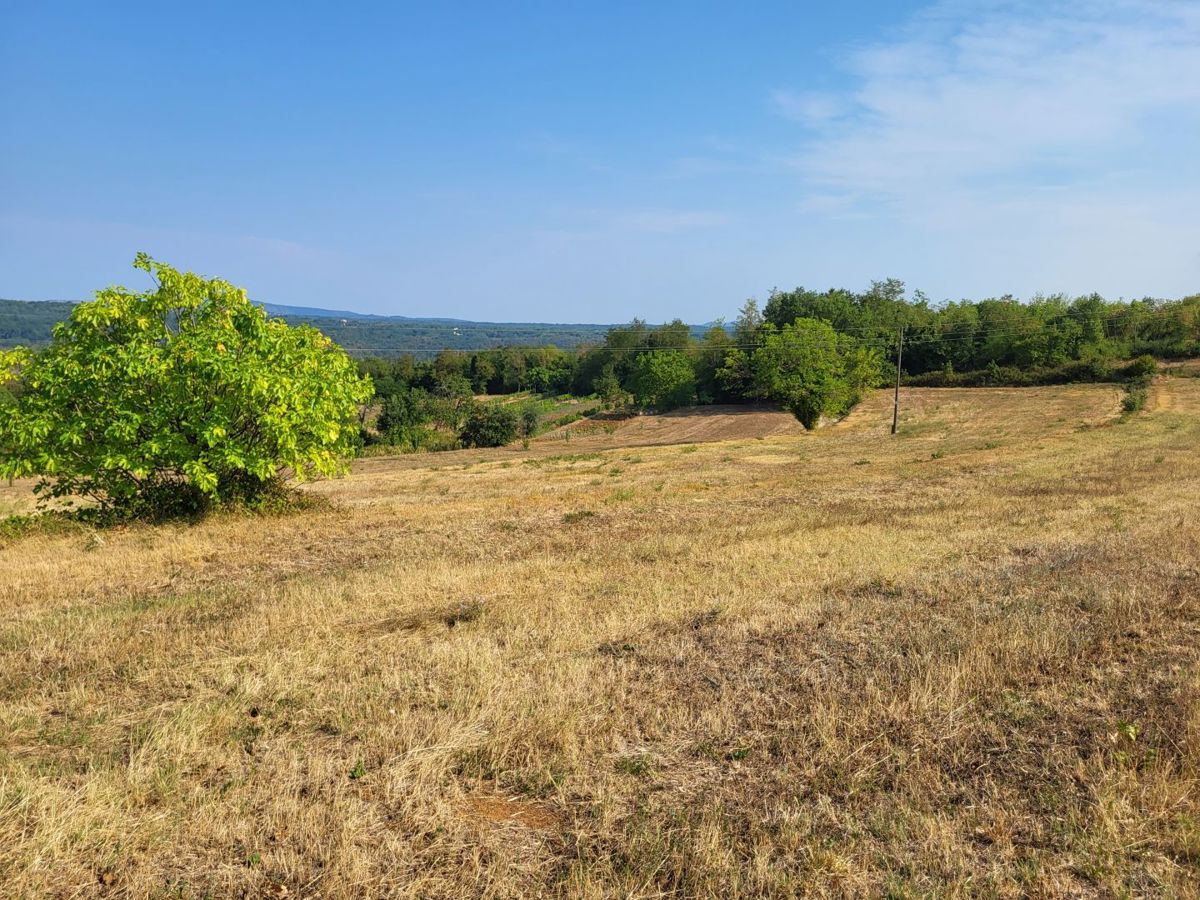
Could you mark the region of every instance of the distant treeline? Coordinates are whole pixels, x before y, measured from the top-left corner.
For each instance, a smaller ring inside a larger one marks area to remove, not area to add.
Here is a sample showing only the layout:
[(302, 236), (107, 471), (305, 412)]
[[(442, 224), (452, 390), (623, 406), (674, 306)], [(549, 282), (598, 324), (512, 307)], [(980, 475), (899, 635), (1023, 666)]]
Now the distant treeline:
[[(1125, 369), (1117, 362), (1147, 355), (1162, 358), (1200, 357), (1200, 295), (1174, 300), (1108, 301), (1099, 296), (1039, 296), (1025, 303), (1009, 297), (934, 305), (921, 295), (906, 297), (903, 282), (875, 282), (865, 291), (773, 291), (763, 308), (748, 300), (733, 323), (699, 327), (676, 321), (654, 327), (639, 319), (620, 326), (493, 325), (440, 320), (336, 319), (299, 315), (287, 318), (314, 324), (343, 346), (361, 351), (360, 369), (375, 381), (377, 421), (364, 422), (364, 436), (414, 448), (485, 442), (537, 430), (532, 409), (481, 410), (477, 395), (531, 394), (594, 397), (607, 408), (667, 409), (694, 403), (778, 402), (811, 427), (822, 416), (839, 416), (886, 375), (903, 334), (903, 369), (908, 383), (929, 385), (1036, 384), (1120, 379)], [(0, 301), (0, 343), (43, 343), (53, 321), (65, 316), (71, 304)], [(482, 349), (503, 340), (508, 346)]]
[(1108, 301), (1096, 294), (1072, 298), (1062, 295), (1039, 296), (1025, 303), (1010, 297), (932, 305), (921, 295), (906, 300), (902, 281), (875, 282), (867, 292), (857, 294), (846, 290), (773, 292), (764, 309), (765, 322), (776, 327), (802, 316), (828, 321), (838, 332), (855, 335), (891, 353), (901, 327), (905, 333), (904, 369), (912, 375), (947, 369), (962, 372), (985, 369), (991, 366), (1026, 368), (1059, 366), (1072, 361), (1100, 358), (1126, 358), (1146, 354), (1167, 359), (1200, 355), (1200, 294), (1177, 300)]
[[(815, 319), (890, 354), (901, 326), (906, 334), (905, 370), (912, 375), (949, 368), (961, 372), (980, 370), (992, 364), (1022, 368), (1052, 366), (1092, 356), (1126, 357), (1146, 353), (1161, 357), (1198, 356), (1197, 318), (1200, 294), (1180, 300), (1108, 301), (1096, 294), (1073, 298), (1055, 294), (1023, 302), (1010, 297), (933, 305), (920, 294), (906, 299), (903, 282), (887, 279), (860, 293), (842, 289), (773, 291), (758, 318), (738, 322), (742, 340), (757, 340), (756, 325), (765, 324), (780, 328), (802, 317)], [(459, 349), (469, 356), (479, 348), (548, 347), (570, 350), (612, 346), (613, 339), (648, 350), (668, 337), (678, 349), (690, 349), (719, 340), (711, 327), (672, 323), (661, 338), (641, 323), (625, 326), (460, 322), (446, 319), (342, 318), (302, 314), (298, 311), (284, 314), (288, 322), (312, 324), (357, 357), (411, 357), (430, 361), (439, 351)], [(0, 300), (0, 346), (47, 343), (53, 324), (66, 317), (73, 303)]]
[[(464, 379), (475, 394), (506, 394), (524, 390), (582, 395), (603, 394), (617, 387), (636, 394), (639, 357), (651, 352), (678, 351), (692, 368), (696, 399), (702, 402), (734, 402), (745, 398), (746, 386), (734, 377), (766, 340), (802, 318), (826, 323), (838, 334), (891, 359), (903, 330), (903, 369), (908, 376), (1007, 370), (1047, 373), (1071, 363), (1126, 359), (1146, 354), (1161, 358), (1200, 357), (1200, 294), (1179, 300), (1108, 301), (1095, 294), (1072, 299), (1058, 294), (1022, 303), (1010, 297), (932, 305), (922, 296), (907, 300), (902, 282), (888, 279), (859, 294), (845, 290), (772, 292), (763, 310), (748, 300), (731, 327), (718, 323), (701, 332), (679, 321), (653, 327), (640, 320), (607, 329), (597, 345), (572, 352), (554, 347), (531, 348), (516, 346), (471, 352), (445, 350), (424, 361), (412, 353), (393, 359), (362, 359), (361, 368), (372, 375), (382, 395), (411, 384), (432, 391), (450, 375)], [(1103, 364), (1063, 369), (1067, 380), (1080, 380), (1071, 374), (1105, 372)]]
[[(275, 313), (268, 304), (268, 310), (294, 325), (309, 324), (319, 329), (355, 357), (412, 355), (426, 360), (445, 348), (471, 349), (512, 346), (552, 346), (569, 349), (602, 343), (610, 324), (485, 323), (434, 318), (336, 316), (289, 307)], [(53, 325), (66, 318), (74, 304), (70, 302), (43, 302), (0, 300), (0, 347), (20, 345), (41, 346), (49, 342)], [(693, 325), (692, 334), (699, 334), (702, 328)]]
[[(491, 323), (433, 319), (382, 318), (376, 319), (345, 319), (288, 315), (283, 316), (292, 324), (310, 324), (319, 329), (355, 357), (395, 357), (405, 355), (428, 359), (445, 349), (475, 350), (481, 348), (526, 347), (554, 347), (570, 350), (603, 342), (611, 324)], [(697, 335), (701, 329), (692, 325), (691, 332)]]
[(74, 302), (56, 301), (32, 302), (0, 299), (0, 347), (25, 346), (41, 346), (49, 341), (53, 325), (67, 317), (74, 306)]
[(552, 347), (441, 352), (429, 360), (409, 354), (395, 359), (361, 359), (360, 370), (372, 376), (383, 410), (381, 435), (446, 434), (461, 430), (474, 395), (525, 392), (597, 397), (607, 408), (667, 409), (693, 403), (741, 403), (768, 400), (781, 403), (811, 428), (822, 415), (841, 415), (886, 374), (903, 333), (903, 367), (907, 383), (933, 385), (1015, 385), (1127, 379), (1131, 370), (1117, 362), (1147, 355), (1162, 358), (1200, 356), (1200, 295), (1173, 301), (1148, 300), (1111, 302), (1095, 294), (1076, 298), (1057, 295), (1020, 302), (1010, 297), (932, 305), (923, 297), (906, 298), (903, 283), (888, 279), (858, 293), (845, 290), (772, 292), (763, 308), (748, 300), (731, 326), (720, 322), (700, 332), (678, 320), (656, 327), (639, 320), (607, 329), (602, 342), (573, 351)]

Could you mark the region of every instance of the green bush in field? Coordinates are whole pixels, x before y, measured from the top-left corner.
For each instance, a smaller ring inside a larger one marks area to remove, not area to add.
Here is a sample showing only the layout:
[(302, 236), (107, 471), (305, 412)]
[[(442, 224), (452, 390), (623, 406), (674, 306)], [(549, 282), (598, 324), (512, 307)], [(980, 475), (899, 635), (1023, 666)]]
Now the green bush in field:
[(517, 435), (519, 419), (515, 410), (508, 406), (492, 403), (479, 403), (473, 407), (459, 433), (459, 437), (465, 447), (499, 447), (511, 442)]
[(407, 389), (390, 395), (385, 398), (376, 424), (387, 443), (405, 450), (418, 450), (422, 448), (432, 430), (429, 426), (435, 401), (426, 391), (419, 389)]
[(1144, 408), (1148, 398), (1148, 393), (1146, 387), (1133, 383), (1131, 383), (1122, 399), (1122, 410), (1127, 414), (1131, 414)]
[(251, 303), (245, 292), (227, 282), (178, 271), (139, 253), (134, 266), (152, 276), (155, 286), (141, 294), (118, 287), (98, 291), (95, 300), (77, 305), (67, 320), (55, 326), (51, 344), (38, 353), (21, 350), (0, 354), (0, 379), (12, 382), (11, 400), (0, 404), (0, 477), (40, 476), (39, 490), (44, 497), (81, 496), (95, 500), (103, 508), (132, 516), (195, 511), (213, 504), (255, 502), (276, 492), (288, 470), (298, 477), (337, 474), (358, 444), (357, 411), (372, 393), (370, 380), (359, 376), (350, 358), (311, 326), (292, 327)]
[(520, 416), (520, 428), (522, 436), (526, 438), (534, 437), (538, 429), (540, 420), (538, 409), (532, 405), (525, 405), (521, 411)]
[(1135, 358), (1121, 370), (1121, 376), (1129, 380), (1148, 379), (1157, 373), (1158, 369), (1157, 361), (1151, 355), (1142, 355)]

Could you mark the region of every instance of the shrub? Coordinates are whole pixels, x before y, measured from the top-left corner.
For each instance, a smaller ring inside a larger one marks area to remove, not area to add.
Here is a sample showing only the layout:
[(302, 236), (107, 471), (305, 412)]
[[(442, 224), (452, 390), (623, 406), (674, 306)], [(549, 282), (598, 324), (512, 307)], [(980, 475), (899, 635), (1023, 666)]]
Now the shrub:
[(502, 446), (512, 441), (517, 436), (518, 426), (518, 415), (511, 407), (490, 403), (475, 405), (468, 415), (459, 437), (465, 447), (495, 447)]
[(527, 438), (534, 436), (538, 430), (539, 422), (539, 414), (537, 408), (532, 405), (527, 405), (522, 408), (520, 415), (520, 426), (521, 434)]
[(931, 387), (1016, 387), (1078, 383), (1111, 382), (1123, 376), (1123, 370), (1115, 369), (1110, 361), (1100, 357), (1068, 362), (1056, 366), (1032, 366), (1025, 368), (1013, 366), (1001, 366), (993, 362), (985, 368), (966, 372), (936, 371), (905, 377), (903, 383), (908, 386)]
[(358, 443), (357, 409), (372, 393), (369, 379), (359, 377), (349, 357), (311, 326), (291, 327), (250, 302), (244, 291), (224, 281), (179, 272), (140, 253), (134, 267), (151, 274), (157, 284), (143, 294), (116, 287), (98, 292), (95, 300), (74, 306), (69, 318), (55, 327), (50, 345), (40, 353), (10, 352), (0, 357), (0, 378), (17, 382), (12, 401), (0, 403), (0, 477), (39, 476), (42, 498), (79, 495), (94, 499), (103, 509), (127, 515), (155, 515), (199, 511), (214, 503), (253, 503), (276, 494), (287, 469), (300, 478), (338, 473)]
[(596, 380), (594, 384), (596, 393), (606, 410), (617, 410), (624, 409), (631, 405), (634, 401), (633, 395), (622, 387), (620, 381), (612, 371), (608, 370), (602, 373)]
[(1129, 380), (1148, 379), (1156, 373), (1158, 368), (1156, 360), (1150, 355), (1143, 354), (1133, 360), (1121, 370), (1120, 374), (1124, 378)]
[(385, 398), (376, 424), (387, 443), (406, 451), (416, 451), (428, 448), (431, 443), (438, 443), (438, 434), (432, 423), (434, 413), (444, 405), (444, 401), (436, 399), (420, 388), (407, 388)]
[(1148, 398), (1148, 392), (1146, 384), (1139, 380), (1133, 380), (1126, 387), (1126, 393), (1122, 400), (1122, 409), (1125, 414), (1132, 414), (1144, 408)]

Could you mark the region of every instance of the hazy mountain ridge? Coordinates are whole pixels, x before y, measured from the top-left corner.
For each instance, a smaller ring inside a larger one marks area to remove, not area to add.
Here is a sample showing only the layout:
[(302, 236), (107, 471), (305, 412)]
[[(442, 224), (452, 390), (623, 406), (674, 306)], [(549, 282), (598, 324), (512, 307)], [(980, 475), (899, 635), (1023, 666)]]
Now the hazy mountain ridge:
[[(403, 353), (427, 354), (444, 349), (472, 350), (508, 346), (556, 346), (566, 349), (602, 342), (611, 324), (561, 323), (481, 322), (462, 319), (371, 314), (340, 310), (265, 303), (268, 314), (279, 316), (294, 324), (312, 324), (354, 355), (395, 355)], [(53, 325), (69, 314), (74, 301), (28, 301), (0, 299), (0, 347), (21, 344), (40, 345), (49, 341)], [(692, 326), (693, 334), (700, 335), (708, 326)]]

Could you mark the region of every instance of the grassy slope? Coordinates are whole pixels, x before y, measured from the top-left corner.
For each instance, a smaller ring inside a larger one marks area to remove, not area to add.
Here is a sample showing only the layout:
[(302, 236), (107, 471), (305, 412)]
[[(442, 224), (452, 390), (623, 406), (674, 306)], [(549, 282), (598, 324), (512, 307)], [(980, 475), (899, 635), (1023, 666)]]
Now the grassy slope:
[(812, 890), (837, 895), (1193, 894), (1200, 848), (1196, 777), (1200, 769), (1200, 473), (1200, 379), (1162, 379), (1146, 412), (1119, 423), (1113, 387), (908, 391), (901, 437), (889, 438), (890, 396), (876, 395), (841, 425), (813, 435), (560, 455), (509, 450), (364, 462), (350, 479), (314, 486), (335, 505), (292, 517), (25, 538), (0, 547), (0, 879), (14, 894), (277, 895), (531, 896), (789, 895)]

